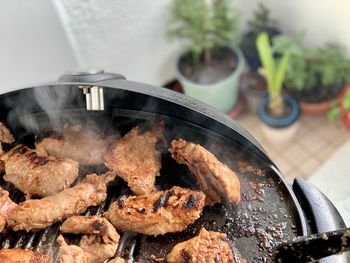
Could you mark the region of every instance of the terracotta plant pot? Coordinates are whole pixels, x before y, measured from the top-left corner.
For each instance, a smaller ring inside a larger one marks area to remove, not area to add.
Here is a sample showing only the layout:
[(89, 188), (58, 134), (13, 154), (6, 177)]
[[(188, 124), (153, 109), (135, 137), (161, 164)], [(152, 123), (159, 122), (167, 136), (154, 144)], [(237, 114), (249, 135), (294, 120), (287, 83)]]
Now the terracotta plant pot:
[(347, 109), (346, 108), (344, 104), (344, 99), (346, 92), (350, 91), (350, 85), (346, 85), (342, 92), (341, 93), (338, 100), (341, 106), (341, 112), (342, 110), (341, 117), (341, 118), (345, 127), (350, 130), (350, 111)]
[(332, 100), (328, 101), (319, 103), (309, 103), (300, 101), (300, 107), (303, 114), (315, 115), (319, 115), (324, 114), (331, 108), (332, 104)]

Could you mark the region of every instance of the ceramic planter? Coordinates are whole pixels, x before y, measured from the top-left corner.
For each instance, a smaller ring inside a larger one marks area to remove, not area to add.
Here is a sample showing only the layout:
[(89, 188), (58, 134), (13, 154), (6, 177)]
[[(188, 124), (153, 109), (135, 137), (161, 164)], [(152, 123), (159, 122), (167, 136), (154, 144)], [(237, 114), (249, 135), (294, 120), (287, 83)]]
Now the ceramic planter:
[(191, 81), (182, 75), (179, 69), (179, 62), (181, 57), (178, 59), (176, 69), (176, 77), (181, 84), (183, 88), (186, 95), (190, 96), (208, 104), (212, 106), (222, 112), (226, 113), (230, 111), (236, 103), (238, 99), (239, 91), (239, 80), (240, 76), (243, 71), (244, 67), (244, 61), (243, 56), (240, 50), (233, 48), (233, 50), (237, 55), (238, 60), (236, 68), (229, 76), (222, 80), (218, 82), (211, 84), (199, 84)]
[(300, 110), (298, 102), (293, 98), (288, 95), (283, 96), (284, 102), (290, 106), (291, 110), (290, 114), (286, 117), (278, 118), (271, 117), (267, 112), (268, 101), (268, 97), (264, 98), (261, 102), (258, 109), (258, 116), (262, 121), (262, 125), (261, 127), (266, 138), (272, 141), (279, 143), (284, 143), (289, 141), (295, 134), (297, 130), (299, 125), (297, 121), (300, 115)]
[[(245, 75), (243, 79), (243, 89), (244, 89), (247, 106), (250, 111), (254, 113), (256, 113), (258, 109), (260, 102), (268, 95), (267, 91), (266, 82), (265, 85), (265, 91), (264, 89), (258, 90), (253, 88), (251, 82), (252, 81), (250, 76), (248, 75), (251, 74), (258, 74), (256, 73), (252, 72)], [(255, 76), (257, 83), (258, 81), (258, 76)], [(264, 85), (261, 83), (259, 83), (259, 85)]]

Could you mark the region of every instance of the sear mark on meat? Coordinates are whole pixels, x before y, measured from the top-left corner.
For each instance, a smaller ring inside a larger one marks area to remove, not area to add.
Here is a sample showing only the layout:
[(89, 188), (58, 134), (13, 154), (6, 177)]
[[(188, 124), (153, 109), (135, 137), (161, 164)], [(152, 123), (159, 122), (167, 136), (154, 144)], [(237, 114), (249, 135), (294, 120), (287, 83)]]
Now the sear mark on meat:
[(133, 192), (138, 195), (148, 194), (154, 191), (155, 189), (154, 185), (156, 176), (159, 176), (159, 172), (161, 167), (161, 153), (156, 148), (157, 141), (164, 139), (162, 133), (165, 124), (161, 121), (157, 121), (151, 130), (141, 133), (141, 128), (137, 125), (122, 138), (116, 141), (110, 149), (105, 153), (105, 165), (110, 169), (116, 172), (122, 179), (126, 181)]
[(87, 176), (82, 182), (71, 188), (66, 189), (56, 194), (37, 200), (28, 200), (19, 204), (9, 216), (8, 219), (8, 226), (16, 231), (23, 230), (37, 230), (45, 228), (55, 223), (74, 215), (78, 215), (82, 213), (90, 206), (95, 206), (104, 202), (107, 196), (107, 184), (115, 179), (116, 176), (114, 172), (109, 172), (102, 175), (92, 174)]
[(87, 217), (83, 216), (74, 216), (69, 218), (62, 224), (61, 228), (61, 232), (65, 233), (84, 234), (84, 235), (81, 239), (79, 246), (81, 248), (89, 255), (89, 262), (93, 263), (97, 263), (102, 262), (107, 259), (113, 257), (117, 248), (120, 237), (119, 235), (111, 223), (110, 223), (104, 218), (96, 216), (91, 216)]
[(52, 258), (48, 256), (37, 253), (30, 250), (25, 250), (18, 248), (11, 249), (3, 248), (4, 249), (0, 249), (0, 263), (50, 263), (52, 262)]
[(88, 127), (84, 127), (80, 125), (70, 125), (66, 124), (62, 130), (46, 130), (38, 139), (37, 137), (36, 147), (38, 151), (45, 155), (51, 155), (60, 158), (70, 158), (77, 161), (83, 165), (98, 165), (104, 163), (104, 155), (109, 145), (115, 138), (113, 137), (107, 137), (99, 132)]
[[(131, 231), (155, 236), (164, 234), (170, 232), (178, 232), (187, 228), (187, 226), (195, 222), (201, 216), (205, 201), (205, 196), (202, 192), (190, 190), (178, 187), (174, 187), (169, 190), (157, 192), (153, 194), (137, 196), (130, 196), (123, 201), (123, 206), (120, 206), (118, 201), (112, 203), (109, 209), (104, 215), (116, 228), (117, 230), (124, 231)], [(186, 204), (190, 198), (191, 205)]]
[(176, 244), (167, 257), (167, 263), (204, 263), (209, 262), (232, 263), (238, 263), (242, 262), (242, 258), (238, 251), (233, 244), (233, 243), (228, 240), (225, 234), (218, 232), (208, 231), (202, 227), (198, 236), (183, 242)]
[(180, 164), (186, 164), (192, 173), (196, 176), (197, 181), (202, 191), (207, 195), (207, 203), (211, 205), (219, 202), (238, 203), (240, 200), (240, 183), (236, 173), (231, 170), (228, 166), (222, 163), (210, 152), (200, 145), (188, 142), (182, 139), (177, 140), (173, 140), (171, 146), (173, 146), (169, 150), (171, 153), (173, 158)]
[(8, 217), (17, 206), (17, 204), (12, 201), (9, 196), (9, 192), (5, 190), (0, 187), (0, 233), (5, 230), (7, 223), (7, 219)]
[(26, 194), (26, 198), (29, 199), (32, 197), (45, 197), (59, 192), (69, 187), (78, 175), (79, 169), (79, 163), (71, 159), (67, 159), (59, 160), (45, 156), (41, 156), (26, 146), (22, 145), (18, 145), (10, 151), (0, 157), (0, 158), (5, 164), (5, 173), (4, 180), (13, 184), (17, 188)]

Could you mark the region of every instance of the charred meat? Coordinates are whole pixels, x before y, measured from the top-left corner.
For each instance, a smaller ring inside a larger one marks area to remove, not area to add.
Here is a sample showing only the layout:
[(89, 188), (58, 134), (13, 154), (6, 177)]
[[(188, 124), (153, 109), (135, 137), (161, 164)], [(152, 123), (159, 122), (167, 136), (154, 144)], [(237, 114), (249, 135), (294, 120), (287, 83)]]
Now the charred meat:
[(68, 188), (56, 194), (37, 200), (28, 200), (19, 204), (9, 216), (8, 219), (8, 226), (16, 231), (21, 230), (36, 230), (45, 228), (57, 222), (74, 215), (78, 215), (85, 211), (88, 207), (98, 205), (105, 201), (107, 194), (107, 184), (115, 178), (115, 172), (109, 172), (103, 175), (92, 174), (87, 176), (82, 182), (71, 188)]
[(17, 204), (15, 203), (10, 199), (8, 191), (5, 190), (0, 187), (0, 233), (6, 228), (7, 220), (7, 218), (17, 206)]
[(81, 234), (85, 234), (82, 238), (79, 245), (89, 256), (89, 262), (93, 263), (97, 263), (102, 262), (107, 259), (113, 257), (118, 246), (120, 236), (112, 225), (104, 218), (96, 216), (85, 217), (83, 216), (73, 216), (65, 221), (61, 227), (61, 232), (68, 233)]
[(116, 249), (117, 249), (120, 236), (119, 235), (111, 223), (110, 223), (104, 218), (96, 216), (85, 217), (83, 216), (73, 216), (65, 221), (61, 227), (61, 232), (68, 233), (85, 234), (82, 238), (79, 245), (85, 252), (89, 253), (90, 262), (102, 262), (110, 257), (114, 256)]
[(0, 249), (0, 263), (51, 263), (52, 259), (48, 256), (43, 255), (39, 253), (36, 253), (30, 250), (25, 250), (17, 248), (12, 249), (8, 249), (4, 248), (5, 249)]
[(208, 204), (213, 204), (222, 201), (230, 203), (238, 203), (240, 200), (240, 183), (236, 173), (231, 170), (228, 166), (222, 163), (210, 152), (200, 145), (188, 142), (182, 139), (174, 140), (172, 142), (170, 151), (174, 159), (181, 164), (186, 164), (192, 173), (196, 176), (197, 181), (202, 191), (206, 194)]
[(5, 125), (4, 123), (0, 122), (0, 157), (3, 153), (3, 151), (1, 143), (13, 143), (15, 139), (14, 138), (10, 131)]
[(108, 138), (99, 132), (87, 127), (84, 127), (80, 125), (68, 125), (66, 124), (62, 130), (46, 130), (37, 142), (36, 149), (43, 154), (50, 155), (60, 158), (70, 158), (77, 161), (83, 165), (98, 165), (104, 163), (104, 155), (112, 138)]
[(242, 262), (241, 256), (238, 251), (233, 245), (227, 238), (225, 234), (218, 232), (207, 231), (206, 229), (202, 228), (200, 231), (199, 235), (189, 240), (180, 243), (176, 245), (168, 255), (167, 260), (168, 263), (204, 263), (209, 262), (232, 263), (237, 263)]
[(33, 197), (45, 197), (57, 193), (70, 186), (71, 183), (75, 180), (78, 175), (79, 167), (79, 163), (70, 159), (56, 160), (56, 159), (38, 155), (36, 152), (23, 145), (19, 145), (2, 156), (0, 158), (5, 164), (5, 171), (6, 173), (4, 177), (5, 180), (12, 183), (17, 188), (26, 194), (27, 199)]
[(90, 263), (89, 259), (89, 255), (81, 248), (79, 246), (73, 245), (68, 245), (65, 241), (62, 235), (58, 236), (57, 241), (60, 247), (60, 263)]
[(116, 171), (117, 175), (124, 179), (126, 181), (133, 192), (138, 195), (144, 194), (148, 194), (154, 191), (155, 176), (158, 176), (161, 166), (161, 153), (156, 148), (156, 144), (162, 137), (163, 126), (164, 126), (163, 122), (157, 122), (152, 129), (152, 130), (141, 133), (139, 125), (137, 126), (130, 131), (122, 138), (116, 141), (112, 147), (106, 152), (105, 159), (105, 165), (111, 170)]
[(194, 191), (178, 187), (174, 187), (169, 190), (157, 192), (153, 194), (127, 197), (123, 196), (113, 203), (105, 214), (105, 216), (119, 231), (131, 231), (155, 236), (164, 234), (170, 232), (177, 232), (185, 229), (199, 218), (203, 209), (205, 201), (205, 196), (202, 192)]

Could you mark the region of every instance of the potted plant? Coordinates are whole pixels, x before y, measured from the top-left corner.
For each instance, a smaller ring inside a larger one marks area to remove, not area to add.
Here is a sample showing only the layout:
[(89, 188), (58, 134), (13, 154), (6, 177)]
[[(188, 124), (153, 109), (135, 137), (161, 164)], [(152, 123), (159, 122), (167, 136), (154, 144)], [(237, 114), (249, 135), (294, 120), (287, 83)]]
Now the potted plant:
[(271, 19), (269, 10), (263, 3), (259, 3), (258, 7), (255, 11), (253, 20), (248, 21), (249, 29), (247, 33), (245, 33), (240, 44), (241, 49), (248, 64), (253, 74), (261, 67), (261, 64), (258, 53), (255, 43), (256, 41), (256, 37), (262, 32), (266, 32), (268, 35), (270, 40), (275, 36), (280, 34), (280, 30), (278, 28), (277, 20)]
[(330, 121), (334, 121), (337, 118), (341, 116), (342, 122), (343, 122), (345, 127), (350, 130), (350, 86), (345, 86), (347, 87), (343, 90), (338, 99), (333, 102), (332, 107), (328, 112), (327, 116)]
[(267, 82), (268, 96), (261, 101), (258, 110), (258, 116), (264, 122), (263, 129), (266, 136), (271, 140), (282, 142), (289, 140), (293, 136), (297, 129), (297, 121), (300, 111), (297, 101), (293, 98), (287, 95), (283, 96), (282, 92), (282, 88), (288, 64), (290, 60), (290, 51), (287, 50), (280, 54), (280, 58), (274, 58), (273, 53), (267, 33), (264, 32), (259, 34), (256, 41), (257, 50), (263, 67), (263, 72)]
[(239, 17), (237, 13), (231, 8), (229, 0), (174, 0), (171, 11), (171, 20), (169, 32), (171, 37), (180, 39), (185, 45), (184, 50), (178, 58), (176, 66), (176, 76), (183, 87), (185, 94), (191, 96), (209, 104), (223, 112), (228, 112), (235, 104), (238, 98), (238, 84), (240, 75), (243, 71), (244, 65), (243, 57), (239, 49), (231, 47), (236, 35), (238, 29)]
[(345, 83), (350, 80), (350, 63), (345, 54), (345, 50), (339, 46), (334, 44), (328, 44), (318, 49), (309, 51), (302, 48), (299, 42), (285, 36), (277, 36), (274, 40), (274, 49), (279, 52), (289, 49), (291, 53), (291, 59), (287, 71), (287, 75), (284, 83), (289, 93), (299, 101), (302, 112), (308, 114), (319, 114), (324, 113), (329, 110), (332, 104), (332, 100), (337, 97), (343, 88)]

